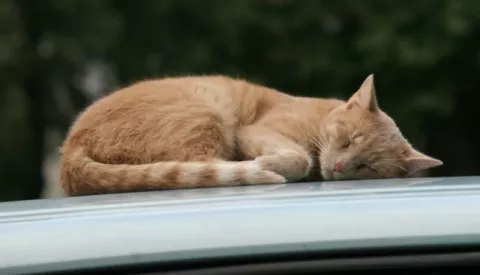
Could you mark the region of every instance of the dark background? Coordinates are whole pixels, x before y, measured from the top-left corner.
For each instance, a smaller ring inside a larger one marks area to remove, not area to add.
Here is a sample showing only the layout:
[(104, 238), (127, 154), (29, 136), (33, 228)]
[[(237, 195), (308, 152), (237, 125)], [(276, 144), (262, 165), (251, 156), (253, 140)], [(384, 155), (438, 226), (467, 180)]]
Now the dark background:
[(479, 127), (480, 97), (480, 1), (454, 0), (363, 0), (337, 1), (303, 0), (157, 0), (128, 1), (114, 0), (0, 0), (0, 200), (33, 199), (49, 195), (47, 190), (58, 186), (58, 147), (75, 115), (92, 101), (117, 87), (147, 78), (178, 75), (219, 73), (242, 77), (294, 94), (317, 96), (334, 96), (345, 98), (355, 91), (368, 74), (374, 72), (380, 106), (395, 119), (406, 137), (419, 149), (445, 162), (442, 167), (431, 171), (430, 176), (476, 175), (480, 172), (479, 162), (480, 136)]

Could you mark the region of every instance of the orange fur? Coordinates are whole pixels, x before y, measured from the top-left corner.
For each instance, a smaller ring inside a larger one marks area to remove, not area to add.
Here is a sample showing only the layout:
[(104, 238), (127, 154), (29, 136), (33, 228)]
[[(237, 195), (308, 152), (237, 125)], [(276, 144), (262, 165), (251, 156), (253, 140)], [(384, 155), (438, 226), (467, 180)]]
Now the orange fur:
[[(118, 192), (245, 184), (279, 183), (300, 180), (313, 173), (317, 164), (325, 179), (369, 178), (405, 176), (413, 171), (440, 165), (441, 162), (416, 152), (402, 136), (392, 120), (378, 108), (375, 100), (372, 77), (368, 78), (360, 90), (347, 102), (335, 99), (322, 99), (290, 96), (270, 88), (223, 76), (193, 76), (144, 81), (121, 89), (101, 99), (90, 106), (79, 116), (69, 131), (61, 150), (61, 183), (68, 196)], [(352, 151), (334, 147), (353, 133), (363, 135), (362, 147), (351, 146)], [(345, 162), (345, 173), (333, 172), (334, 163), (339, 160)], [(367, 161), (371, 169), (365, 172), (355, 170), (358, 164)]]

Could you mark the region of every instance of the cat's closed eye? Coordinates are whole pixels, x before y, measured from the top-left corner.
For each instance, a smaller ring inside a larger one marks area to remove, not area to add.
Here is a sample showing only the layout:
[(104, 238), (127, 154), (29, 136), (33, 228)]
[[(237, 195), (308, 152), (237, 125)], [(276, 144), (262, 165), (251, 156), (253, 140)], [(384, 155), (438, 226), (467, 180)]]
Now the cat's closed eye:
[(347, 149), (351, 144), (350, 140), (348, 139), (344, 139), (346, 140), (342, 141), (342, 143), (340, 147), (340, 149)]
[(360, 170), (370, 168), (365, 164), (360, 164), (356, 166), (357, 170)]
[(356, 170), (359, 171), (364, 171), (377, 172), (376, 169), (372, 168), (373, 167), (364, 163), (361, 164), (357, 165)]

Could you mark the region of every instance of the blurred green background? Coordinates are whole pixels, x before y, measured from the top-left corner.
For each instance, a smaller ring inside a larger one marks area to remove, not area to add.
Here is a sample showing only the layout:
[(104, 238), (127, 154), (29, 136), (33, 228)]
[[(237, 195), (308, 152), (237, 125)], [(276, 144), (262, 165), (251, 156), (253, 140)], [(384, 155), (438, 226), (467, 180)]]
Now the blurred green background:
[(153, 0), (131, 1), (109, 0), (0, 0), (0, 130), (0, 201), (56, 196), (58, 184), (58, 148), (72, 120), (89, 103), (117, 87), (147, 78), (178, 75), (219, 73), (246, 78), (293, 94), (317, 96), (334, 96), (345, 98), (356, 90), (368, 74), (374, 72), (380, 106), (395, 119), (405, 135), (417, 148), (445, 162), (443, 166), (430, 172), (430, 176), (474, 175), (480, 172), (479, 90), (480, 86), (480, 2), (471, 0), (371, 0), (330, 1), (310, 0)]

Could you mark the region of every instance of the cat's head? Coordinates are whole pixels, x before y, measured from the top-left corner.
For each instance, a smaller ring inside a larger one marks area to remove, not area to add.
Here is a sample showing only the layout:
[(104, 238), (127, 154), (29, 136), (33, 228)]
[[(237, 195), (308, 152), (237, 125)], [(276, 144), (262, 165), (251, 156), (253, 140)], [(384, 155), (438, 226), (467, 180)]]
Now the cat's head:
[(442, 161), (426, 155), (414, 149), (404, 137), (393, 120), (379, 108), (376, 98), (373, 75), (368, 76), (359, 89), (346, 103), (336, 108), (327, 116), (322, 124), (321, 148), (319, 158), (322, 176), (327, 180), (369, 179), (382, 178), (392, 178), (407, 177), (418, 171), (442, 165)]

